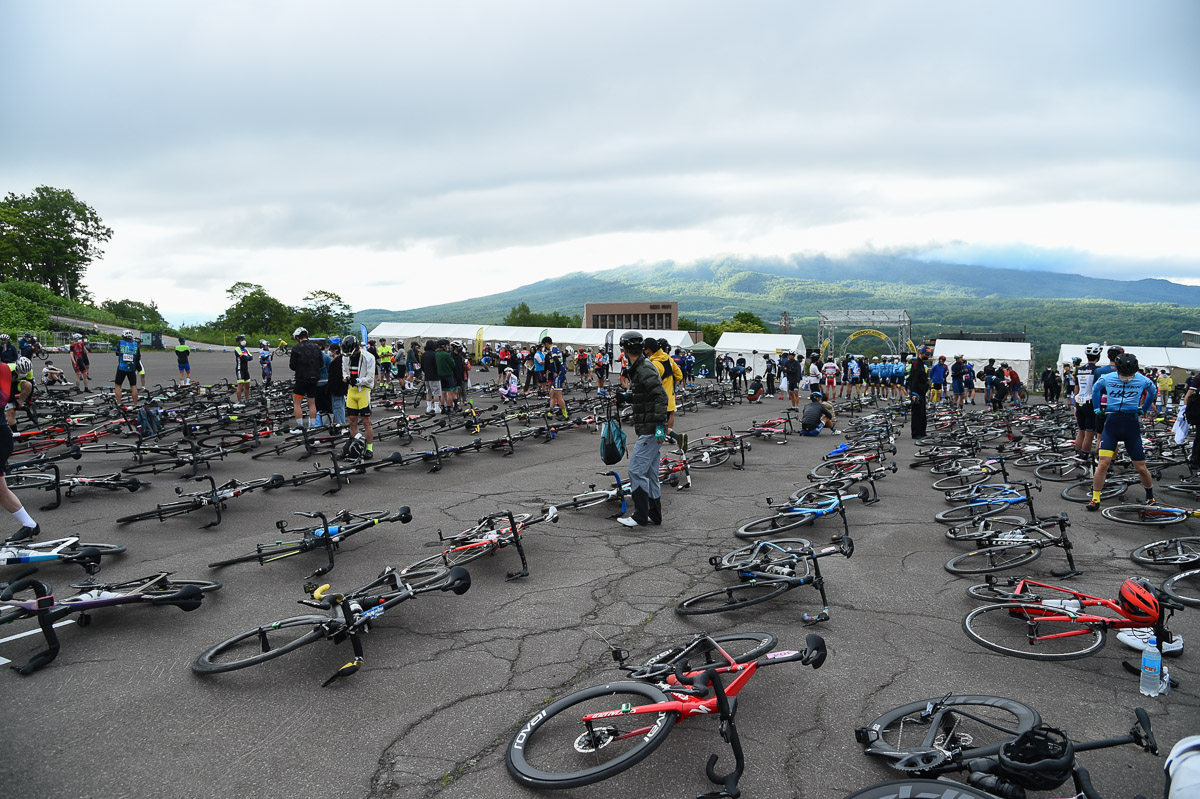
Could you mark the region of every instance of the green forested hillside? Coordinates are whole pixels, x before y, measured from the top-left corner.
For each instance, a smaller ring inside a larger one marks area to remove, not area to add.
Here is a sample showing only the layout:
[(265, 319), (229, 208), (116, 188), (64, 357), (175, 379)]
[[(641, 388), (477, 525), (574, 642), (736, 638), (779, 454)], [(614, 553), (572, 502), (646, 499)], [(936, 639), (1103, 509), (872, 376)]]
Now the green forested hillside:
[(1055, 357), (1059, 343), (1095, 340), (1178, 347), (1181, 330), (1200, 328), (1200, 288), (1158, 280), (1118, 281), (1075, 275), (950, 264), (931, 264), (897, 256), (864, 255), (842, 260), (821, 257), (780, 260), (726, 259), (684, 266), (670, 264), (629, 266), (597, 273), (575, 273), (477, 299), (403, 311), (372, 309), (357, 312), (356, 318), (369, 327), (382, 321), (425, 321), (498, 323), (512, 307), (523, 301), (536, 311), (580, 314), (584, 302), (677, 300), (680, 314), (703, 323), (728, 319), (740, 311), (751, 311), (772, 324), (786, 310), (805, 337), (815, 340), (818, 311), (842, 309), (903, 308), (914, 321), (914, 337), (950, 336), (958, 331), (1025, 330), (1041, 356)]

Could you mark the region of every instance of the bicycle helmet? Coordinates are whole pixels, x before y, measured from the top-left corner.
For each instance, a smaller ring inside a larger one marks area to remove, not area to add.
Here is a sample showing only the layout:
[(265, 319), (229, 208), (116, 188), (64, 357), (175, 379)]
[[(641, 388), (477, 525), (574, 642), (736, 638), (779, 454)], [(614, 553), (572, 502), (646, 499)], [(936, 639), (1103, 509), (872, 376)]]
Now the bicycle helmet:
[(128, 339), (132, 339), (134, 336), (133, 331), (127, 329), (122, 332), (122, 338)]
[(186, 343), (185, 337), (179, 335), (178, 340), (181, 345), (182, 345)]
[[(262, 347), (269, 347), (269, 343), (265, 340), (264, 339), (260, 339), (258, 344)], [(182, 340), (181, 338), (181, 342), (182, 344)]]
[(1123, 613), (1135, 622), (1147, 625), (1152, 625), (1158, 621), (1161, 615), (1161, 607), (1155, 591), (1146, 579), (1141, 577), (1133, 577), (1125, 579), (1120, 588), (1118, 598), (1119, 605)]
[(0, 334), (0, 341), (4, 341), (5, 342), (10, 341), (10, 337), (9, 334), (5, 333), (4, 334)]
[(293, 338), (298, 340), (302, 338), (307, 338), (309, 334), (305, 327), (297, 327), (293, 332)]
[(1115, 363), (1118, 374), (1122, 376), (1131, 376), (1138, 372), (1139, 364), (1137, 357), (1131, 353), (1123, 353), (1116, 356)]
[(815, 391), (810, 394), (810, 399), (814, 401), (820, 401), (824, 399), (824, 397), (822, 393), (818, 391)]
[(28, 374), (32, 368), (32, 364), (29, 358), (22, 356), (17, 359), (14, 364), (15, 370), (19, 376)]
[(553, 342), (551, 337), (547, 335), (541, 339), (541, 344), (552, 344)]
[(1101, 354), (1102, 348), (1100, 344), (1095, 342), (1085, 345), (1085, 354), (1089, 356), (1097, 356)]
[(1124, 348), (1119, 346), (1114, 345), (1114, 346), (1108, 348), (1106, 355), (1110, 361), (1115, 361), (1119, 355), (1125, 352)]
[(1079, 356), (1074, 356), (1072, 359), (1072, 364), (1080, 364), (1082, 360)]
[(652, 337), (646, 337), (643, 341), (643, 347), (645, 351), (652, 352), (659, 352), (660, 346), (657, 339)]
[(238, 334), (235, 339), (235, 341), (239, 342), (243, 342), (247, 340), (244, 334)]
[(340, 340), (341, 351), (347, 355), (353, 354), (359, 348), (359, 343), (356, 337), (352, 335), (348, 335)]
[(643, 338), (639, 331), (629, 331), (622, 334), (619, 341), (621, 349), (627, 349), (633, 351), (641, 352), (643, 348)]
[(669, 350), (669, 343), (666, 338), (660, 338), (657, 340), (660, 350)]
[(1002, 745), (998, 754), (998, 770), (1000, 775), (1028, 790), (1044, 791), (1056, 789), (1071, 777), (1075, 754), (1073, 744), (1062, 731), (1045, 725), (1038, 725)]
[(80, 340), (82, 339), (82, 335), (78, 333), (72, 335), (73, 340)]

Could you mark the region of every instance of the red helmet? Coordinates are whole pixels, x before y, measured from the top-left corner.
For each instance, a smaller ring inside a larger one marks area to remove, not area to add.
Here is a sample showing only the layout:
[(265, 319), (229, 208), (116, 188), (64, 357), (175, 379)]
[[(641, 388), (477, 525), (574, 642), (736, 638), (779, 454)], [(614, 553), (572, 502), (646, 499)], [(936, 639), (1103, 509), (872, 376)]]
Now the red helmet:
[(1139, 577), (1135, 578), (1131, 577), (1124, 580), (1119, 591), (1119, 604), (1123, 612), (1134, 621), (1148, 626), (1157, 622), (1161, 614), (1161, 607), (1154, 590), (1146, 579)]

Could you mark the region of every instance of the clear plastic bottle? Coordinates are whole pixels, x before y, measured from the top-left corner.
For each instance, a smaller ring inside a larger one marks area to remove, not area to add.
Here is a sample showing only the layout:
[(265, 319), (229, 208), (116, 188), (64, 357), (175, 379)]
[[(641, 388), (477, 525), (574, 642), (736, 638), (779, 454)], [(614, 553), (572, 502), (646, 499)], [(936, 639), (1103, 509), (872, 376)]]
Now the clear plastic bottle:
[(1078, 612), (1082, 611), (1082, 604), (1080, 600), (1076, 599), (1048, 599), (1042, 601), (1040, 604), (1051, 607), (1057, 607), (1069, 611)]
[(1152, 696), (1158, 696), (1162, 690), (1160, 682), (1162, 669), (1162, 660), (1161, 653), (1158, 649), (1156, 639), (1152, 636), (1147, 647), (1142, 654), (1140, 681), (1140, 691), (1143, 695)]

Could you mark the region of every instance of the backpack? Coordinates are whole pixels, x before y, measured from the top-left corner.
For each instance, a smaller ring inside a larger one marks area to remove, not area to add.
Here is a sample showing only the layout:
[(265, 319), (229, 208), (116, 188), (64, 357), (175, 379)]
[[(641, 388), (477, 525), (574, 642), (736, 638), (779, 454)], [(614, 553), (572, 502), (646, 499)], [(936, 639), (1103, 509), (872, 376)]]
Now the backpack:
[(142, 407), (138, 412), (135, 424), (142, 438), (157, 436), (162, 431), (162, 423), (157, 409), (152, 409), (148, 407)]
[(1190, 425), (1200, 425), (1200, 391), (1194, 392), (1185, 406), (1185, 420)]
[(611, 466), (619, 463), (625, 455), (627, 438), (617, 419), (611, 418), (602, 425), (600, 443), (600, 453), (603, 464)]

